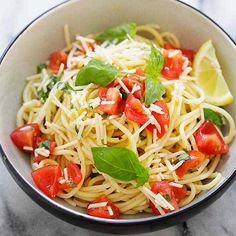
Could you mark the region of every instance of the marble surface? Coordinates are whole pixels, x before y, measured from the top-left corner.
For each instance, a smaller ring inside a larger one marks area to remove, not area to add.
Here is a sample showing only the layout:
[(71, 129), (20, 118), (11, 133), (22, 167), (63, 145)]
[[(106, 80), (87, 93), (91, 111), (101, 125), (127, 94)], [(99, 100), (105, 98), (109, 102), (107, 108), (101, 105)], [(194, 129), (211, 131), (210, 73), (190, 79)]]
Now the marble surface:
[[(90, 231), (73, 226), (54, 217), (42, 209), (27, 196), (15, 183), (7, 171), (2, 162), (0, 164), (0, 236), (29, 236), (33, 235), (38, 236), (54, 236), (78, 235), (82, 236), (93, 235), (99, 236), (103, 234)], [(156, 235), (165, 236), (211, 236), (215, 235), (226, 236), (232, 236), (236, 235), (236, 226), (235, 222), (236, 214), (236, 181), (231, 187), (219, 200), (196, 216), (184, 223), (167, 229), (152, 233), (144, 234), (142, 236), (152, 236)], [(7, 45), (22, 28), (37, 16), (49, 8), (63, 1), (63, 0), (0, 0), (0, 55)], [(236, 39), (236, 29), (235, 25), (236, 19), (236, 15), (235, 11), (236, 5), (236, 0), (183, 0), (188, 3), (204, 12), (212, 18), (228, 32), (235, 41)]]

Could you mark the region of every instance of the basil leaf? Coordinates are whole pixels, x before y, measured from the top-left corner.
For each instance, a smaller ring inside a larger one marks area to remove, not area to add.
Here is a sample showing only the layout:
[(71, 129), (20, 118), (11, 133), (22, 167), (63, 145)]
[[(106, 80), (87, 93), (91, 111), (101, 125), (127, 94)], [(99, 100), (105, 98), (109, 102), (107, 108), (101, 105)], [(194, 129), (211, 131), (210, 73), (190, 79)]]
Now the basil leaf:
[(37, 66), (37, 74), (41, 73), (43, 69), (46, 69), (47, 67), (47, 65), (45, 64), (40, 64), (38, 65)]
[(151, 75), (155, 76), (153, 77), (158, 77), (160, 73), (164, 66), (164, 58), (162, 54), (152, 45), (151, 46), (151, 52), (149, 56), (149, 59), (147, 65), (145, 69), (145, 73)]
[(142, 141), (146, 139), (146, 136), (142, 135), (140, 135), (140, 140)]
[(109, 175), (113, 178), (118, 179), (122, 181), (126, 181), (137, 180), (137, 187), (142, 185), (148, 181), (149, 175), (148, 170), (141, 165), (135, 153), (130, 150), (126, 148), (118, 147), (93, 147), (92, 151), (95, 167), (101, 172), (105, 173)]
[(131, 23), (127, 23), (116, 26), (108, 29), (102, 33), (98, 34), (95, 38), (98, 43), (103, 43), (101, 42), (107, 41), (112, 42), (113, 40), (117, 40), (117, 42), (120, 42), (126, 39), (128, 34), (131, 38), (134, 38), (136, 34), (137, 30), (137, 27), (135, 23), (129, 22)]
[(181, 161), (191, 160), (189, 159), (191, 159), (189, 155), (190, 154), (184, 153), (180, 155), (175, 161), (175, 163), (177, 163)]
[(165, 89), (163, 85), (160, 80), (150, 75), (147, 75), (147, 77), (145, 81), (145, 101), (144, 101), (146, 105), (152, 104), (153, 103), (157, 100), (161, 98), (165, 93)]
[(157, 78), (160, 74), (161, 70), (163, 69), (164, 63), (164, 58), (160, 52), (151, 45), (151, 52), (149, 58), (148, 63), (145, 70), (146, 75), (145, 86), (145, 104), (147, 105), (151, 104), (162, 97), (165, 93), (165, 89), (163, 85), (159, 79)]
[(204, 110), (204, 115), (205, 119), (211, 121), (213, 123), (219, 128), (223, 125), (223, 121), (221, 116), (211, 109), (207, 108), (202, 109)]
[(126, 100), (129, 94), (127, 93), (122, 89), (120, 89), (120, 93), (121, 93), (123, 101), (124, 100)]
[(49, 149), (50, 148), (50, 144), (49, 140), (44, 141), (40, 142), (39, 147), (40, 148), (44, 147), (45, 149)]
[(75, 83), (76, 86), (83, 85), (87, 85), (91, 83), (97, 84), (100, 85), (104, 87), (113, 81), (115, 78), (120, 72), (117, 68), (111, 65), (105, 63), (96, 59), (92, 59), (91, 61), (78, 72), (77, 77)]
[(164, 194), (162, 195), (169, 203), (171, 200), (170, 195), (168, 194)]

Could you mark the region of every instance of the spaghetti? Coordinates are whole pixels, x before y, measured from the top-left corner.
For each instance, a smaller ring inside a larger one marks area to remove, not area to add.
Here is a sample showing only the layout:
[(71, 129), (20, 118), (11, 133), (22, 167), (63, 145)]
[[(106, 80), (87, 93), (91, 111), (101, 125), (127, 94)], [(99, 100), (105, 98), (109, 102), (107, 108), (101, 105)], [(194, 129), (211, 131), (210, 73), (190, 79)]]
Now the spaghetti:
[[(17, 115), (17, 127), (32, 123), (37, 123), (43, 136), (50, 140), (55, 140), (56, 146), (52, 154), (43, 147), (36, 152), (45, 158), (36, 162), (31, 158), (32, 169), (37, 170), (46, 166), (59, 166), (64, 173), (59, 182), (64, 185), (68, 180), (67, 164), (70, 160), (79, 167), (81, 174), (81, 180), (73, 186), (60, 190), (56, 195), (75, 207), (88, 208), (88, 212), (97, 208), (105, 208), (110, 200), (124, 214), (135, 214), (141, 212), (151, 212), (150, 203), (154, 205), (157, 214), (164, 214), (177, 208), (172, 200), (172, 196), (167, 196), (160, 190), (156, 192), (152, 189), (152, 182), (163, 182), (176, 189), (185, 189), (185, 196), (178, 201), (178, 206), (182, 207), (190, 203), (200, 192), (211, 189), (222, 180), (222, 176), (216, 169), (220, 159), (220, 154), (214, 155), (206, 154), (204, 160), (196, 167), (186, 172), (182, 177), (178, 176), (177, 171), (189, 158), (188, 152), (199, 149), (196, 140), (195, 134), (206, 120), (204, 116), (204, 109), (210, 109), (221, 116), (228, 125), (228, 133), (223, 138), (226, 146), (231, 142), (235, 134), (235, 125), (233, 119), (224, 109), (207, 103), (203, 91), (196, 82), (197, 78), (190, 75), (192, 69), (190, 58), (182, 56), (181, 72), (177, 79), (170, 80), (161, 73), (159, 78), (165, 90), (164, 100), (169, 112), (169, 123), (163, 126), (152, 117), (142, 124), (127, 118), (126, 113), (108, 114), (101, 107), (112, 106), (116, 102), (103, 100), (98, 95), (101, 86), (93, 83), (85, 85), (75, 85), (76, 78), (79, 71), (88, 64), (93, 58), (114, 66), (120, 70), (124, 75), (117, 75), (116, 80), (116, 89), (127, 94), (134, 94), (140, 91), (139, 83), (132, 87), (132, 92), (122, 78), (133, 75), (141, 81), (151, 52), (150, 43), (164, 55), (166, 43), (172, 45), (173, 49), (169, 50), (168, 59), (175, 58), (179, 53), (180, 43), (177, 37), (169, 32), (161, 32), (158, 25), (150, 24), (137, 27), (137, 34), (134, 39), (128, 35), (126, 39), (119, 41), (96, 43), (92, 34), (86, 37), (76, 36), (76, 41), (72, 43), (68, 26), (65, 26), (65, 36), (66, 48), (60, 51), (67, 55), (66, 63), (61, 63), (56, 72), (50, 68), (50, 62), (41, 72), (27, 78), (27, 84), (23, 93), (23, 104)], [(113, 178), (109, 175), (100, 171), (95, 167), (91, 147), (127, 147), (137, 155), (141, 165), (149, 171), (149, 180), (144, 185), (137, 188), (135, 180), (125, 181)], [(154, 104), (143, 106), (146, 114), (153, 114), (164, 115), (163, 108)], [(101, 195), (105, 195), (109, 200), (91, 203)], [(115, 209), (108, 205), (108, 212), (110, 216), (115, 215)], [(155, 126), (152, 133), (146, 128), (150, 125)], [(179, 160), (181, 155), (186, 155), (187, 159)], [(164, 135), (159, 135), (164, 129)], [(137, 74), (138, 68), (142, 72)]]

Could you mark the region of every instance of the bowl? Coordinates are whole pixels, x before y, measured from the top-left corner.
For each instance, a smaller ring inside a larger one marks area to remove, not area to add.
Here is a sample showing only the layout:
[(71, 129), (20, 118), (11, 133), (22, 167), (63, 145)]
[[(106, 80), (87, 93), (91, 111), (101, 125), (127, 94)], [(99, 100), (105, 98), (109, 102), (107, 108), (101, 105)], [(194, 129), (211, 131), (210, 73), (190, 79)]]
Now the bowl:
[[(222, 158), (218, 169), (225, 179), (218, 185), (209, 191), (199, 196), (187, 206), (164, 216), (155, 216), (140, 213), (134, 216), (124, 216), (120, 219), (114, 220), (97, 218), (87, 215), (83, 209), (75, 208), (60, 199), (50, 199), (37, 189), (32, 181), (31, 170), (28, 157), (17, 150), (9, 138), (9, 134), (15, 127), (16, 114), (21, 104), (22, 91), (25, 85), (25, 77), (35, 73), (35, 66), (48, 58), (49, 52), (58, 50), (64, 47), (63, 27), (66, 22), (70, 27), (72, 36), (78, 33), (84, 35), (99, 32), (109, 27), (124, 22), (134, 21), (138, 24), (151, 23), (157, 23), (164, 29), (176, 34), (184, 47), (198, 49), (200, 45), (208, 39), (212, 39), (216, 48), (218, 57), (228, 84), (236, 98), (236, 76), (235, 66), (236, 62), (236, 47), (232, 39), (215, 23), (202, 13), (182, 2), (171, 0), (99, 0), (82, 0), (65, 2), (49, 10), (30, 23), (14, 40), (6, 50), (0, 60), (0, 109), (1, 113), (0, 120), (0, 154), (5, 165), (19, 186), (39, 205), (59, 218), (78, 226), (106, 233), (142, 233), (161, 229), (182, 222), (199, 212), (223, 194), (236, 177), (236, 142), (231, 143), (230, 153)], [(233, 117), (236, 117), (236, 100), (227, 108)]]

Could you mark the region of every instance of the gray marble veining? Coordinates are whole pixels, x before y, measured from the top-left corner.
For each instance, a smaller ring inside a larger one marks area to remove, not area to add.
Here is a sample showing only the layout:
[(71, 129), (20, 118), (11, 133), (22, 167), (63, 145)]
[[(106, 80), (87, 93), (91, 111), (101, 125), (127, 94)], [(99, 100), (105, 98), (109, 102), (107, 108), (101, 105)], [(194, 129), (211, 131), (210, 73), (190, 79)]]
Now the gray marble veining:
[[(68, 235), (72, 236), (76, 235), (85, 236), (93, 235), (99, 236), (103, 234), (90, 231), (73, 226), (58, 219), (48, 213), (42, 209), (27, 196), (16, 184), (10, 176), (3, 164), (0, 161), (0, 186), (1, 190), (0, 201), (0, 236), (29, 236), (33, 235), (40, 236), (64, 236)], [(217, 201), (198, 215), (192, 218), (183, 224), (153, 233), (143, 234), (143, 236), (152, 236), (156, 235), (165, 236), (228, 236), (232, 236), (236, 235), (236, 226), (235, 222), (236, 210), (236, 183), (234, 183), (228, 191)], [(0, 54), (19, 31), (33, 19), (47, 9), (63, 1), (64, 0), (6, 0), (0, 0)], [(218, 23), (236, 40), (236, 29), (235, 25), (236, 21), (236, 0), (185, 0), (183, 1), (201, 10), (212, 18)]]

